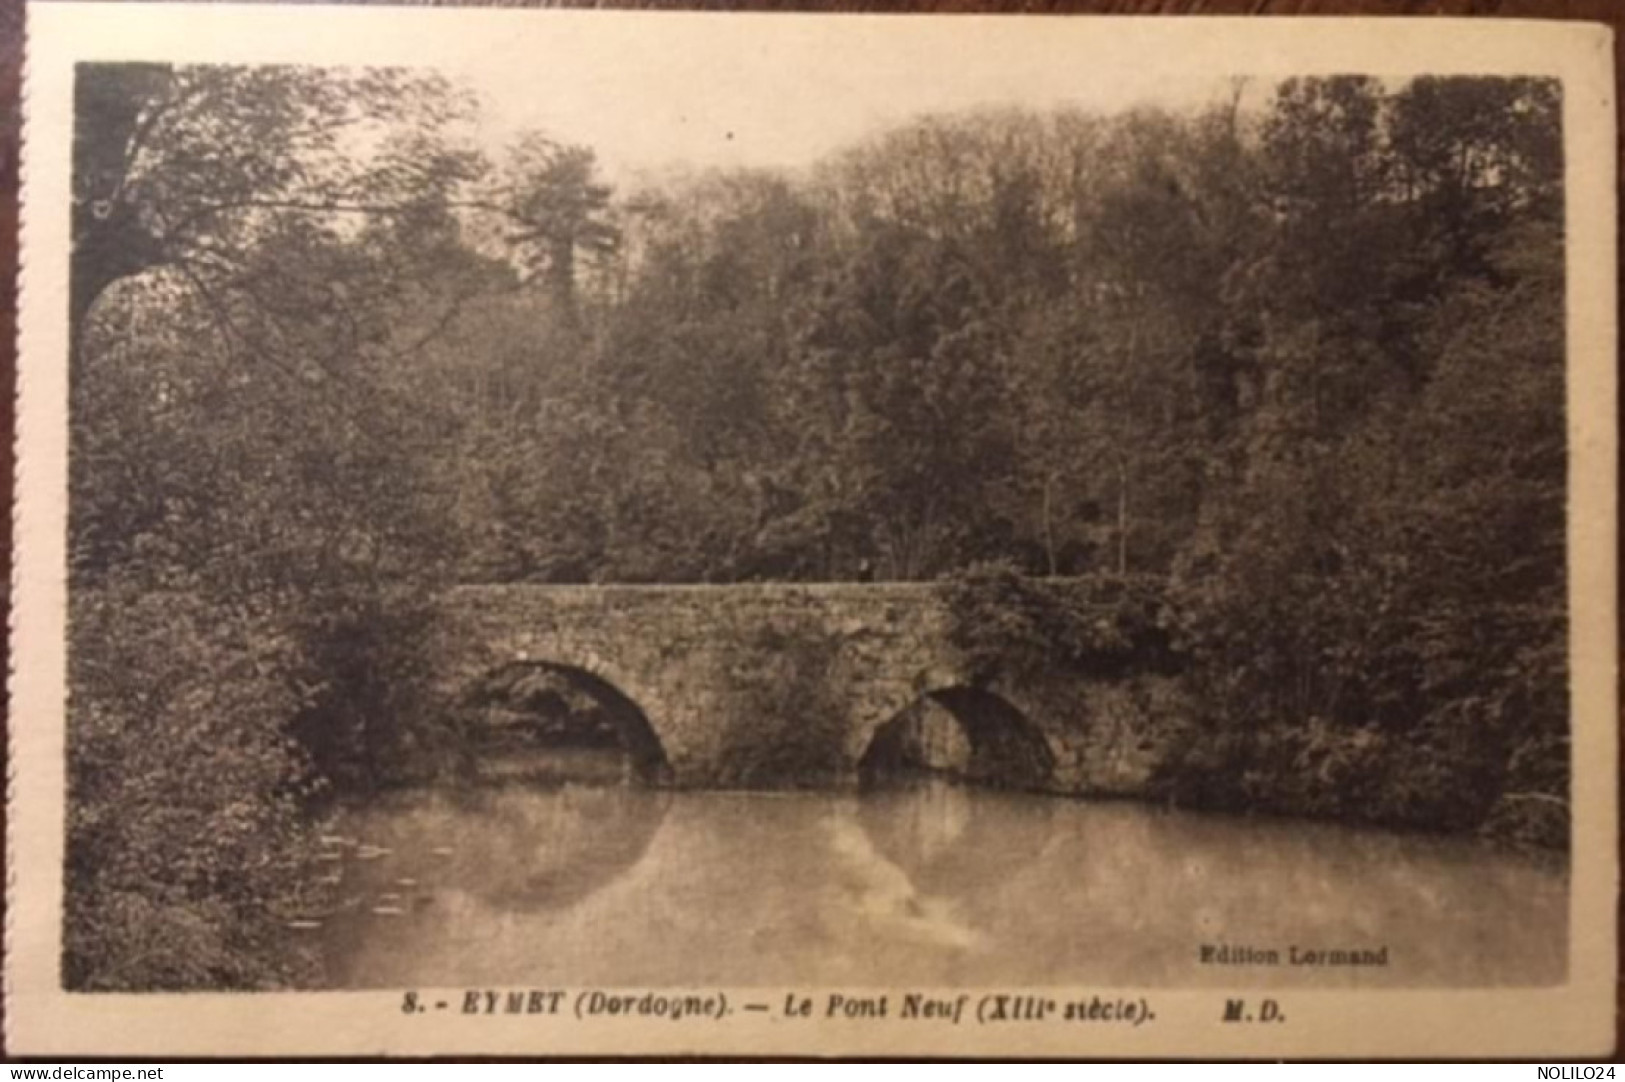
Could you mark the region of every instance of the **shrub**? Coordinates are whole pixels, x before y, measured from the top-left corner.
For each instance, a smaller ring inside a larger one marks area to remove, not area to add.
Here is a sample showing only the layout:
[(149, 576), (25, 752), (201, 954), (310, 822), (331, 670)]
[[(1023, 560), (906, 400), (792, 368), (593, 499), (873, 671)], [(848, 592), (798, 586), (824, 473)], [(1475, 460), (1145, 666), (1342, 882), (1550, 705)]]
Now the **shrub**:
[(320, 785), (287, 729), (287, 721), (304, 705), (304, 660), (297, 640), (265, 611), (210, 602), (200, 596), (114, 586), (73, 592), (70, 615), (67, 848), (64, 978), (69, 989), (104, 990), (277, 987), (310, 981), (316, 973), (316, 961), (277, 932), (305, 905), (311, 846), (301, 807)]
[(1500, 789), (1497, 751), (1467, 737), (1471, 729), (1451, 730), (1440, 721), (1415, 734), (1399, 734), (1374, 726), (1342, 727), (1317, 717), (1302, 724), (1269, 723), (1223, 728), (1194, 728), (1155, 772), (1151, 785), (1154, 794), (1177, 804), (1219, 810), (1324, 818), (1396, 828), (1437, 831), (1496, 830), (1486, 822)]
[(425, 681), (431, 644), (427, 639), (428, 618), (422, 592), (369, 589), (330, 589), (300, 599), (295, 628), (307, 660), (311, 684), (290, 729), (308, 753), (317, 772), (340, 793), (370, 792), (392, 784), (446, 773), (455, 768), (457, 749), (452, 711), (434, 709), (435, 698)]
[(1131, 669), (1165, 671), (1178, 667), (1167, 634), (1160, 581), (1153, 577), (1100, 577), (1088, 579), (1042, 579), (1025, 576), (1014, 564), (995, 562), (974, 565), (944, 585), (951, 616), (950, 639), (964, 658), (974, 681), (985, 683), (1001, 675), (1020, 676), (1062, 670), (1113, 677)]

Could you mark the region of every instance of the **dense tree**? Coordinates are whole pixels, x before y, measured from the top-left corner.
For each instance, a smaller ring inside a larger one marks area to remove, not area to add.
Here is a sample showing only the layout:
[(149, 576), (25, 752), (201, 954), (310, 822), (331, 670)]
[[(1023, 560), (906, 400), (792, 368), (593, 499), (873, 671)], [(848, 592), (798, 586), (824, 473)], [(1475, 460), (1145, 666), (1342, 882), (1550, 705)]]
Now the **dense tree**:
[(495, 205), (509, 222), (505, 238), (528, 271), (542, 276), (560, 318), (575, 319), (579, 255), (600, 260), (614, 251), (619, 242), (618, 232), (608, 218), (611, 190), (596, 178), (596, 159), (590, 148), (560, 144), (534, 131), (518, 139), (506, 162)]
[(233, 269), (238, 254), (252, 247), (265, 229), (300, 219), (306, 228), (332, 229), (349, 214), (406, 214), (442, 206), (456, 185), (472, 176), (476, 159), (444, 134), (469, 105), (439, 77), (392, 69), (337, 70), (278, 66), (237, 67), (97, 64), (80, 66), (75, 83), (75, 110), (71, 326), (79, 334), (96, 300), (115, 282), (164, 266), (210, 280)]

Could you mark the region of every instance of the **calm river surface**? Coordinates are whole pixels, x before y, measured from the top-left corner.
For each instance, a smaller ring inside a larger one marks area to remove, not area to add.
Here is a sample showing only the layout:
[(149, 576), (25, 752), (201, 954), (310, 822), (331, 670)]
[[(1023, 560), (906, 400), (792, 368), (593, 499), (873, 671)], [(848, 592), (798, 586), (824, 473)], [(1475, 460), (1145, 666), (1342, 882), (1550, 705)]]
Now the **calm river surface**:
[[(1358, 831), (1332, 825), (1173, 812), (1136, 803), (1079, 801), (931, 784), (881, 792), (725, 793), (606, 788), (435, 790), (398, 793), (340, 817), (326, 843), (340, 898), (336, 912), (315, 915), (332, 983), (338, 987), (809, 984), (1095, 984), (1180, 986), (1307, 983), (1418, 985), (1541, 984), (1563, 979), (1568, 895), (1564, 861), (1504, 851), (1476, 841)], [(1201, 965), (1202, 944), (1234, 944), (1262, 949), (1388, 947), (1389, 966), (1346, 969)]]

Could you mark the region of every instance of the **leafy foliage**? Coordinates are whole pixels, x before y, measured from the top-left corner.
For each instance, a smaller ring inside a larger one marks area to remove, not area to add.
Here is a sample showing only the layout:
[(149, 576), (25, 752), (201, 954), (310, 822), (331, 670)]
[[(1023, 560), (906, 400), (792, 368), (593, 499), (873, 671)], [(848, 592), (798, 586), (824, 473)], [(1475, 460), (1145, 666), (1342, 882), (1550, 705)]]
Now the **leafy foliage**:
[(985, 683), (1001, 676), (1019, 678), (1059, 670), (1107, 676), (1130, 670), (1173, 669), (1179, 664), (1167, 634), (1168, 619), (1163, 601), (1164, 582), (1158, 578), (1037, 579), (1023, 574), (1011, 564), (982, 564), (973, 566), (944, 586), (953, 620), (949, 635), (975, 678)]
[(347, 794), (370, 793), (387, 786), (449, 772), (457, 766), (458, 735), (451, 720), (432, 713), (441, 704), (426, 680), (435, 644), (427, 634), (429, 599), (409, 590), (339, 589), (301, 597), (294, 632), (305, 650), (312, 675), (306, 689), (306, 702), (290, 721), (288, 730), (319, 768), (323, 778), (334, 790)]
[(287, 730), (288, 719), (304, 706), (301, 690), (310, 673), (296, 639), (259, 606), (217, 606), (189, 593), (157, 593), (134, 583), (73, 596), (70, 629), (78, 648), (70, 658), (69, 809), (64, 979), (69, 989), (131, 990), (277, 986), (312, 979), (315, 965), (285, 929), (316, 881), (303, 805), (324, 784)]

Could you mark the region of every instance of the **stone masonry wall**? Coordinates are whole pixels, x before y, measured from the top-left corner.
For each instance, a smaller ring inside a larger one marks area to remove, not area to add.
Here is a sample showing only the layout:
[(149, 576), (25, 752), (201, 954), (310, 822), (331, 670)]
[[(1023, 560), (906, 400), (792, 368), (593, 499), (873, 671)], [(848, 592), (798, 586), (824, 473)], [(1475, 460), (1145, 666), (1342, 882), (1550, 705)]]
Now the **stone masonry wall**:
[[(445, 703), (454, 703), (483, 675), (513, 662), (546, 662), (583, 670), (612, 684), (640, 707), (663, 746), (676, 784), (694, 787), (848, 781), (877, 728), (924, 694), (968, 682), (964, 667), (949, 638), (950, 614), (941, 592), (929, 583), (700, 586), (473, 586), (448, 590), (438, 601), (436, 685)], [(1063, 791), (1133, 793), (1142, 787), (1161, 751), (1157, 713), (1177, 701), (1164, 679), (1130, 677), (1107, 684), (1060, 676), (1019, 686), (992, 686), (1039, 729), (1057, 755), (1053, 787)]]

